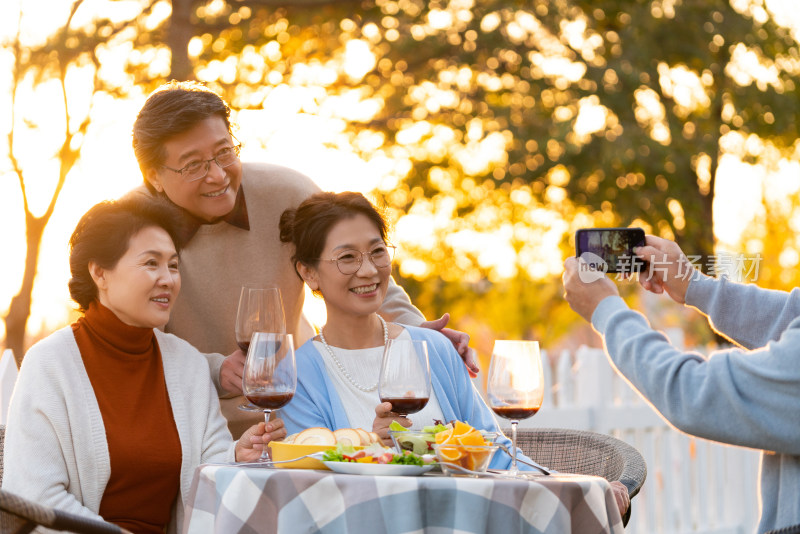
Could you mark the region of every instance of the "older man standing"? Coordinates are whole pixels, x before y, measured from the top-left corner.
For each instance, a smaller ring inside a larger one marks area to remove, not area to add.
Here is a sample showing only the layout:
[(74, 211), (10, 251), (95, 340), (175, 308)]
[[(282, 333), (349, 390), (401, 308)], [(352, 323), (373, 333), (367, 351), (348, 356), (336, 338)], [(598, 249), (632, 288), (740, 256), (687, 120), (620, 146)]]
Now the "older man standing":
[[(304, 289), (291, 263), (292, 247), (280, 242), (278, 228), (280, 214), (320, 190), (308, 177), (277, 165), (244, 163), (239, 160), (239, 145), (231, 131), (230, 108), (217, 94), (199, 84), (188, 82), (170, 82), (153, 93), (141, 109), (133, 127), (133, 147), (146, 184), (137, 193), (166, 197), (181, 208), (185, 216), (188, 242), (182, 252), (183, 289), (166, 330), (188, 341), (208, 356), (212, 376), (221, 398), (222, 410), (235, 438), (262, 415), (241, 411), (241, 378), (245, 355), (236, 348), (234, 327), (239, 294), (243, 283), (281, 288), (288, 332), (294, 335), (298, 345), (313, 335), (313, 330), (302, 314)], [(439, 329), (449, 337), (472, 369), (476, 371), (468, 335), (445, 328), (448, 316), (428, 323), (402, 289), (392, 282), (381, 311), (389, 320)]]

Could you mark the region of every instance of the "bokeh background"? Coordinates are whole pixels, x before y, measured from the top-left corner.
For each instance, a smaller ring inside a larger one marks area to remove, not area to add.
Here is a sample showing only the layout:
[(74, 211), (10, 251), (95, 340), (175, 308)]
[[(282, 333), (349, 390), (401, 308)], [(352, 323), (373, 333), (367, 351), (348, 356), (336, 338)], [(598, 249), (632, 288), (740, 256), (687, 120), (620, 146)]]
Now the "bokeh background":
[[(68, 294), (68, 238), (81, 214), (99, 200), (118, 197), (142, 182), (131, 148), (131, 126), (148, 93), (169, 79), (197, 79), (220, 93), (232, 105), (245, 160), (265, 160), (295, 168), (311, 176), (323, 189), (363, 191), (387, 208), (398, 250), (395, 277), (429, 318), (450, 311), (453, 326), (470, 333), (486, 368), (494, 338), (538, 339), (550, 351), (599, 342), (592, 332), (563, 302), (560, 278), (563, 259), (574, 252), (574, 230), (588, 226), (640, 226), (650, 233), (676, 240), (705, 267), (733, 253), (761, 257), (756, 270), (748, 263), (747, 278), (765, 287), (792, 288), (800, 278), (800, 150), (797, 119), (800, 108), (800, 16), (793, 0), (434, 0), (4, 0), (0, 6), (0, 252), (0, 316), (0, 337), (19, 357), (32, 342), (76, 318)], [(688, 346), (714, 343), (714, 336), (696, 315), (659, 298), (646, 298), (631, 284), (623, 284), (623, 294), (660, 328), (681, 328)], [(316, 323), (324, 322), (320, 304), (310, 297), (308, 313)]]

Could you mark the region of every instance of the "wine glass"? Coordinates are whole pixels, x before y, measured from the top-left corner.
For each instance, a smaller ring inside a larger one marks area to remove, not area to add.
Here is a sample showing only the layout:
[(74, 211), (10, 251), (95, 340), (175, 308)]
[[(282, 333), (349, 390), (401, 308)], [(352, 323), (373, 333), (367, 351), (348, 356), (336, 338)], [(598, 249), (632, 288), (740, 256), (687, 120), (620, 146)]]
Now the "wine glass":
[(512, 432), (512, 464), (508, 474), (518, 475), (516, 457), (516, 441), (517, 427), (519, 420), (528, 418), (536, 414), (540, 408), (543, 400), (544, 384), (541, 359), (538, 342), (528, 341), (497, 340), (495, 342), (489, 369), (487, 390), (490, 408), (498, 415), (511, 420)]
[(236, 343), (246, 354), (253, 332), (259, 332), (286, 333), (285, 319), (280, 290), (276, 288), (263, 288), (245, 284), (241, 289), (235, 328)]
[(386, 344), (383, 355), (379, 383), (379, 395), (381, 402), (390, 402), (392, 406), (392, 411), (403, 416), (418, 412), (428, 403), (431, 387), (430, 370), (427, 345), (426, 340), (394, 339), (389, 339)]
[[(264, 412), (265, 422), (268, 423), (271, 412), (282, 407), (290, 402), (295, 392), (297, 380), (296, 365), (292, 334), (261, 332), (254, 332), (250, 341), (243, 373), (242, 382), (243, 393), (248, 400)], [(259, 461), (266, 462), (270, 461), (265, 444)]]
[[(280, 291), (278, 288), (263, 288), (245, 283), (241, 290), (235, 327), (235, 335), (237, 344), (242, 351), (247, 353), (251, 338), (254, 332), (286, 333), (285, 320)], [(238, 408), (247, 411), (259, 411), (258, 407), (248, 403), (243, 403)]]

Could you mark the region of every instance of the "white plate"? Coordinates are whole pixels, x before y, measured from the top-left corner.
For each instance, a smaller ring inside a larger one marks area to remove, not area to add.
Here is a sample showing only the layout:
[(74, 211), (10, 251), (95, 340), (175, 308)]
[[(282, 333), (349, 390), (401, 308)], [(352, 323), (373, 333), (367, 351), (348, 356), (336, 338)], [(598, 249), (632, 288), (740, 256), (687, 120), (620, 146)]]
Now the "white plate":
[(325, 461), (324, 464), (331, 470), (338, 473), (347, 474), (353, 474), (375, 476), (417, 476), (429, 471), (433, 468), (433, 464), (422, 466), (410, 465), (345, 462)]

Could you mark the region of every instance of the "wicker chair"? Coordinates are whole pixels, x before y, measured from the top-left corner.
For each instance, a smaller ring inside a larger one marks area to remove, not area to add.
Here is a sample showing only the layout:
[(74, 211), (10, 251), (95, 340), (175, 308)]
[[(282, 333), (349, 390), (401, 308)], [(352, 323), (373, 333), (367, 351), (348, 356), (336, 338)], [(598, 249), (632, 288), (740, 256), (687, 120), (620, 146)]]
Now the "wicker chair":
[(790, 526), (774, 530), (770, 530), (764, 534), (800, 534), (800, 524), (796, 525)]
[(0, 532), (7, 534), (27, 534), (38, 526), (43, 526), (53, 530), (85, 534), (131, 534), (127, 531), (116, 525), (100, 520), (88, 518), (57, 510), (37, 504), (7, 491), (0, 489)]
[[(645, 480), (647, 472), (646, 464), (643, 457), (635, 448), (620, 440), (611, 436), (588, 431), (565, 429), (542, 428), (517, 430), (517, 445), (527, 456), (543, 466), (565, 473), (576, 473), (603, 477), (610, 481), (619, 481), (625, 486), (631, 499), (638, 493)], [(629, 521), (631, 510), (630, 506), (623, 518), (624, 525)], [(510, 436), (511, 432), (508, 428), (505, 433)]]

